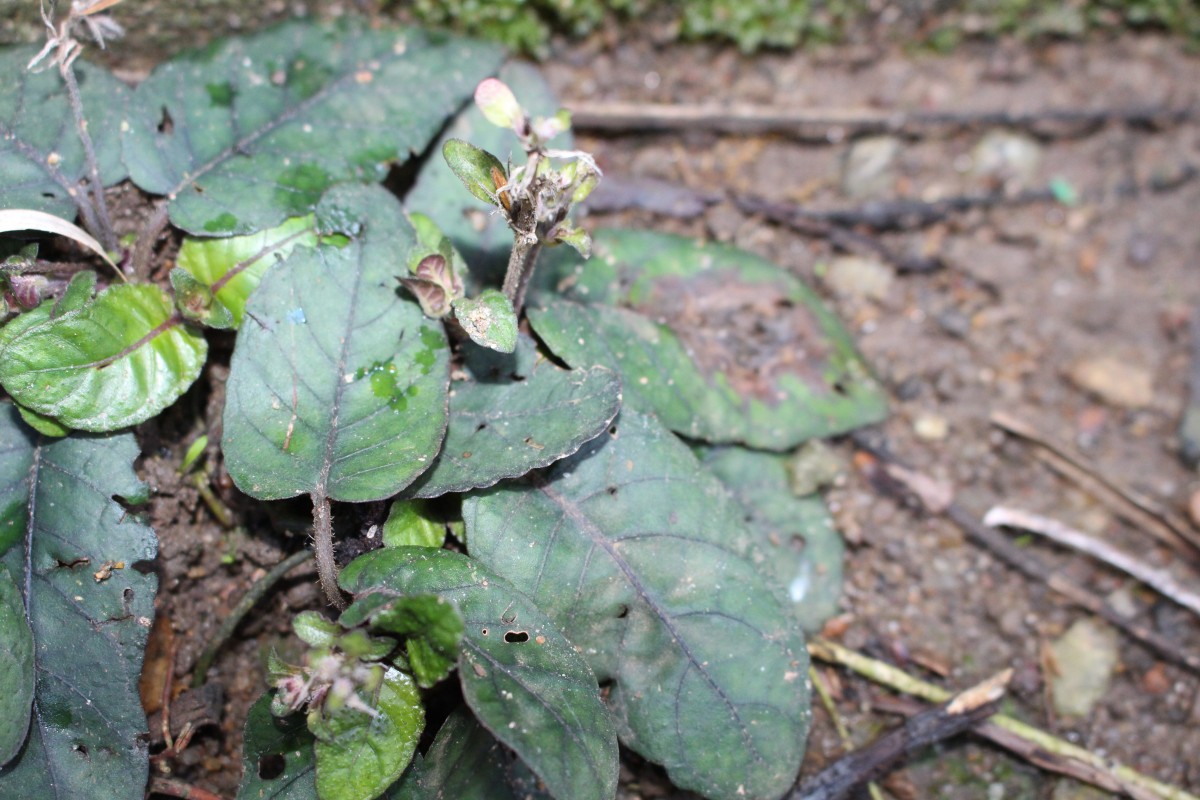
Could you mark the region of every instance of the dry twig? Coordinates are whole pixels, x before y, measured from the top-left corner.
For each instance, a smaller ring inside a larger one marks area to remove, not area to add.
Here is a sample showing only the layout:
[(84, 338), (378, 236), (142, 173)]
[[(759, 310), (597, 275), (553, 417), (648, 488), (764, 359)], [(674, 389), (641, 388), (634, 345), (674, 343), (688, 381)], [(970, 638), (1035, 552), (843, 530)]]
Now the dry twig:
[(1019, 509), (997, 506), (987, 512), (983, 521), (987, 526), (1016, 528), (1045, 536), (1053, 541), (1087, 554), (1129, 575), (1182, 606), (1200, 615), (1200, 595), (1179, 583), (1168, 571), (1150, 566), (1137, 558), (1106, 543), (1053, 519)]
[(1085, 109), (1044, 109), (1027, 112), (996, 110), (957, 112), (890, 111), (868, 108), (804, 109), (746, 105), (690, 105), (626, 102), (567, 101), (574, 129), (581, 131), (707, 131), (750, 135), (781, 134), (808, 141), (835, 143), (851, 136), (883, 132), (914, 137), (936, 130), (951, 132), (974, 128), (995, 127), (1026, 129), (1043, 138), (1068, 138), (1085, 134), (1109, 123), (1157, 127), (1189, 121), (1196, 115), (1195, 108), (1158, 106)]
[(1076, 455), (1064, 446), (1055, 442), (1015, 416), (1002, 411), (991, 413), (990, 422), (997, 427), (1037, 446), (1035, 452), (1040, 459), (1055, 471), (1080, 485), (1116, 513), (1149, 532), (1181, 556), (1196, 564), (1200, 564), (1200, 537), (1187, 523), (1146, 496), (1118, 485), (1089, 467), (1081, 456)]
[(969, 538), (1029, 578), (1043, 583), (1076, 605), (1102, 618), (1167, 661), (1195, 672), (1200, 672), (1200, 655), (1185, 653), (1170, 639), (1120, 614), (1099, 596), (1077, 585), (1036, 557), (1018, 547), (1001, 534), (981, 523), (976, 516), (953, 501), (933, 506), (925, 505), (904, 476), (915, 474), (906, 470), (888, 469), (898, 463), (883, 444), (868, 431), (859, 430), (850, 437), (872, 456), (858, 461), (870, 480), (881, 491), (905, 501), (912, 501), (930, 513), (945, 517), (959, 526)]
[[(1139, 800), (1200, 800), (1196, 796), (1176, 787), (1165, 784), (1013, 718), (998, 713), (974, 728), (974, 732), (1019, 755), (1032, 755), (1033, 763), (1093, 784), (1106, 790), (1124, 792)], [(946, 703), (952, 696), (950, 691), (916, 678), (889, 664), (868, 657), (825, 639), (817, 638), (809, 641), (808, 650), (814, 659), (843, 666), (881, 685), (936, 703)]]

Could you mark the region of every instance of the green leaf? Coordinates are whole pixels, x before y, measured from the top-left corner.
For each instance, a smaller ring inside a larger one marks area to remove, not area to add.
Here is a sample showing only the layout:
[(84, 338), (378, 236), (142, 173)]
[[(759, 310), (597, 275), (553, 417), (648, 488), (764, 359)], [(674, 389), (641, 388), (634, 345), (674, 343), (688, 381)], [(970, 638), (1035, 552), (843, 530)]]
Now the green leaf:
[(759, 568), (774, 579), (774, 583), (783, 589), (785, 602), (806, 632), (817, 633), (827, 620), (838, 613), (842, 586), (844, 545), (823, 500), (818, 495), (796, 498), (790, 490), (785, 456), (733, 447), (721, 447), (705, 452), (701, 460), (733, 493), (745, 508), (745, 520), (757, 536), (757, 549), (762, 558)]
[(620, 382), (614, 372), (605, 368), (565, 371), (539, 356), (531, 339), (524, 336), (511, 356), (471, 345), (463, 347), (466, 379), (454, 384), (450, 404), (450, 421), (443, 448), (432, 468), (407, 491), (414, 496), (426, 497), (490, 486), (503, 479), (520, 476), (573, 453), (604, 430), (620, 410), (621, 396)]
[(372, 632), (390, 634), (405, 640), (407, 659), (419, 686), (429, 688), (445, 678), (456, 663), (464, 628), (462, 619), (455, 608), (442, 597), (430, 594), (396, 597), (380, 594), (368, 594), (351, 605), (341, 616), (340, 622), (345, 628), (368, 623)]
[(610, 800), (615, 795), (618, 767), (616, 741), (608, 712), (601, 703), (594, 676), (581, 656), (530, 599), (471, 559), (451, 551), (422, 548), (384, 548), (359, 557), (343, 570), (340, 580), (344, 588), (355, 595), (374, 592), (398, 596), (431, 591), (456, 604), (466, 624), (458, 670), (466, 702), (492, 734), (518, 754), (543, 781), (552, 796), (577, 800)]
[[(584, 264), (557, 259), (537, 279), (544, 292), (527, 314), (536, 332), (556, 355), (575, 367), (604, 364), (622, 373), (626, 406), (658, 415), (668, 427), (686, 436), (718, 443), (743, 443), (762, 449), (785, 451), (808, 439), (835, 434), (881, 420), (886, 412), (886, 398), (855, 349), (847, 333), (811, 290), (777, 267), (749, 253), (718, 244), (698, 244), (689, 239), (647, 232), (602, 230), (595, 235), (595, 256)], [(544, 289), (565, 286), (567, 300), (552, 299)]]
[(511, 303), (503, 293), (494, 289), (485, 289), (475, 298), (459, 298), (452, 303), (456, 318), (473, 342), (481, 346), (502, 353), (512, 353), (515, 349), (518, 335), (517, 318)]
[(478, 81), (498, 68), (502, 56), (495, 46), (440, 36), (437, 43), (416, 30), (373, 29), (363, 20), (346, 17), (329, 26), (296, 21), (248, 38), (228, 39), (160, 65), (135, 91), (122, 147), (134, 182), (145, 191), (170, 197), (170, 219), (177, 226), (196, 235), (238, 235), (274, 227), (287, 218), (310, 214), (327, 188), (340, 181), (381, 182), (390, 168), (420, 151), (471, 94)]
[[(37, 49), (21, 47), (0, 51), (0, 103), (0, 208), (24, 208), (44, 211), (66, 220), (73, 220), (79, 210), (72, 196), (80, 180), (88, 173), (83, 149), (69, 105), (66, 88), (56, 69), (31, 74), (25, 67)], [(103, 69), (79, 60), (74, 66), (103, 185), (110, 186), (123, 180), (128, 175), (121, 160), (120, 125), (131, 90)]]
[[(499, 284), (513, 243), (512, 232), (500, 214), (493, 214), (463, 190), (463, 185), (442, 159), (430, 158), (422, 167), (413, 187), (405, 197), (405, 208), (429, 215), (463, 255), (479, 279), (487, 283)], [(523, 158), (521, 147), (513, 131), (494, 127), (473, 102), (463, 109), (447, 129), (436, 146), (437, 153), (452, 139), (466, 141), (497, 155), (500, 161), (517, 161)], [(554, 114), (559, 105), (551, 89), (536, 67), (522, 62), (510, 62), (500, 69), (499, 78), (511, 88), (524, 108), (535, 114)], [(571, 141), (565, 140), (559, 147), (570, 149)]]
[(280, 499), (307, 493), (339, 500), (370, 501), (395, 495), (431, 464), (445, 431), (449, 351), (442, 326), (425, 320), (418, 306), (395, 287), (396, 256), (414, 246), (414, 235), (395, 199), (381, 188), (348, 185), (332, 191), (322, 204), (320, 213), (360, 230), (360, 236), (344, 247), (297, 248), (279, 269), (270, 270), (246, 307), (250, 322), (240, 328), (228, 382), (222, 447), (230, 475), (242, 490), (258, 499)]
[(199, 375), (207, 353), (207, 342), (176, 315), (169, 299), (156, 285), (112, 285), (89, 303), (52, 317), (53, 303), (47, 303), (0, 329), (0, 382), (17, 403), (68, 427), (95, 432), (109, 431), (135, 425), (157, 414), (177, 399)]
[(307, 728), (303, 714), (280, 718), (273, 716), (270, 710), (272, 697), (269, 691), (259, 698), (249, 710), (243, 741), (243, 775), (237, 796), (238, 800), (317, 800), (315, 773), (314, 738)]
[(270, 266), (287, 257), (295, 246), (315, 247), (318, 241), (314, 216), (308, 215), (287, 220), (277, 227), (249, 235), (214, 239), (185, 238), (177, 259), (177, 268), (170, 273), (174, 285), (178, 271), (188, 275), (210, 292), (211, 304), (203, 321), (213, 327), (240, 327), (243, 318), (246, 302)]
[(382, 539), (385, 546), (421, 546), (439, 548), (444, 544), (446, 530), (443, 524), (424, 515), (425, 503), (418, 500), (396, 500), (391, 505), (388, 516), (383, 525)]
[[(36, 683), (30, 733), (17, 759), (0, 768), (0, 798), (80, 797), (119, 800), (142, 796), (148, 775), (146, 720), (138, 695), (138, 682), (154, 607), (157, 580), (153, 573), (143, 574), (133, 565), (154, 559), (157, 547), (153, 531), (126, 511), (116, 497), (132, 503), (145, 502), (148, 493), (131, 468), (140, 450), (132, 434), (103, 437), (76, 436), (45, 442), (23, 425), (12, 405), (0, 408), (0, 562), (21, 588), (24, 616), (33, 635)], [(107, 561), (125, 565), (99, 581), (93, 576)]]
[(0, 565), (0, 768), (17, 755), (28, 733), (35, 686), (33, 634), (26, 618), (22, 596), (7, 569)]
[(657, 419), (623, 409), (613, 434), (601, 436), (535, 479), (532, 488), (508, 483), (465, 500), (463, 512), (471, 554), (518, 586), (524, 586), (573, 642), (582, 643), (599, 680), (613, 682), (609, 698), (623, 743), (664, 766), (675, 784), (713, 798), (775, 798), (792, 786), (801, 762), (810, 719), (806, 646), (791, 617), (751, 561), (754, 536), (744, 525), (742, 511), (720, 484)]
[(98, 275), (94, 272), (84, 270), (73, 275), (63, 293), (53, 307), (51, 313), (51, 318), (56, 318), (68, 312), (82, 309), (94, 298)]
[(395, 795), (412, 800), (434, 800), (438, 798), (458, 800), (553, 800), (538, 785), (536, 778), (464, 708), (460, 707), (450, 715), (442, 726), (424, 759), (405, 775)]
[(385, 676), (376, 702), (371, 705), (376, 713), (373, 717), (363, 712), (344, 709), (328, 720), (331, 739), (319, 737), (315, 744), (317, 793), (322, 800), (371, 800), (384, 792), (400, 775), (411, 760), (424, 725), (424, 710), (417, 687), (410, 676), (391, 668)]
[(17, 405), (16, 407), (23, 421), (37, 432), (49, 437), (58, 438), (70, 434), (70, 429), (51, 418), (39, 414), (21, 406)]
[(491, 153), (461, 139), (449, 139), (444, 144), (441, 151), (447, 166), (459, 179), (471, 194), (485, 203), (496, 204), (497, 183), (503, 184), (506, 174), (503, 164)]

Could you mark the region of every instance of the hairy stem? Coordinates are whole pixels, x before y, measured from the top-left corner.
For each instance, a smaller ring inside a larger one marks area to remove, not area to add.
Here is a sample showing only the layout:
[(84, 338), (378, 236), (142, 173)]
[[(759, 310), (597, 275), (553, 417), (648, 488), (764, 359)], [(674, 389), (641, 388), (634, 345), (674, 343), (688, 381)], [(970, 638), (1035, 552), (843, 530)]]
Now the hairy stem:
[(337, 584), (337, 567), (334, 556), (333, 545), (333, 526), (330, 500), (326, 496), (313, 494), (314, 517), (313, 540), (320, 583), (330, 605), (340, 610), (345, 609), (346, 603)]
[(85, 159), (89, 174), (89, 187), (94, 205), (96, 217), (93, 223), (96, 227), (92, 232), (109, 252), (116, 252), (119, 245), (108, 209), (94, 147), (88, 128), (77, 81), (72, 66), (64, 65), (60, 71), (68, 92), (69, 103), (74, 116), (78, 133), (84, 149)]
[(513, 305), (514, 313), (519, 316), (524, 303), (528, 285), (534, 273), (541, 248), (549, 232), (565, 219), (569, 209), (563, 207), (549, 224), (541, 225), (537, 224), (532, 209), (523, 209), (517, 214), (517, 230), (503, 285), (503, 292)]

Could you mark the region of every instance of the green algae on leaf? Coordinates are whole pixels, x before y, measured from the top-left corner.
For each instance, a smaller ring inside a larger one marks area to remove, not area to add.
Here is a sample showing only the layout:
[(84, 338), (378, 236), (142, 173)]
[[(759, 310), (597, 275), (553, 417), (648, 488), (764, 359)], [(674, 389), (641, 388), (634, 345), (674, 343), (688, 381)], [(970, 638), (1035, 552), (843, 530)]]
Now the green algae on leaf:
[(381, 182), (390, 168), (420, 151), (471, 94), (477, 82), (499, 67), (502, 57), (498, 47), (445, 36), (434, 38), (414, 29), (373, 29), (363, 20), (347, 17), (329, 25), (294, 21), (250, 37), (226, 39), (202, 51), (187, 53), (161, 65), (134, 91), (124, 129), (123, 150), (133, 181), (147, 192), (169, 197), (171, 222), (194, 235), (240, 235), (277, 226), (286, 218), (309, 214), (327, 189), (340, 181)]

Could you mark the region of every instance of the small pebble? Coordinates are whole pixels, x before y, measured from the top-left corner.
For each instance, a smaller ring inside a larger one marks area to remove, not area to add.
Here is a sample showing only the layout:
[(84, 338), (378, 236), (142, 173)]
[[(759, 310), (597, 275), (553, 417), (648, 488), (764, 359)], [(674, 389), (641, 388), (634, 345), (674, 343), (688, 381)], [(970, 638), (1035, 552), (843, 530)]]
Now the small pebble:
[(939, 441), (945, 439), (949, 430), (949, 424), (945, 418), (934, 414), (923, 414), (914, 419), (913, 429), (918, 438), (928, 441)]
[(1116, 357), (1106, 355), (1078, 361), (1070, 370), (1069, 377), (1076, 386), (1093, 394), (1110, 405), (1127, 408), (1142, 408), (1151, 405), (1154, 398), (1153, 379), (1149, 370)]
[(824, 282), (834, 293), (844, 297), (880, 301), (886, 298), (894, 281), (894, 274), (890, 268), (876, 260), (854, 256), (844, 256), (831, 260), (824, 276)]

